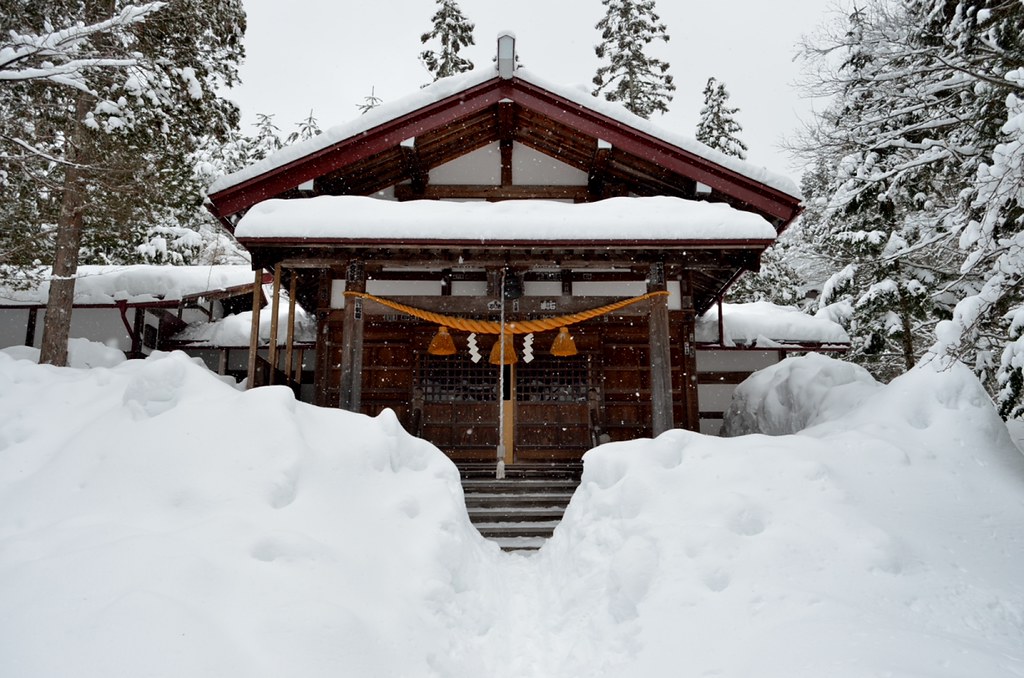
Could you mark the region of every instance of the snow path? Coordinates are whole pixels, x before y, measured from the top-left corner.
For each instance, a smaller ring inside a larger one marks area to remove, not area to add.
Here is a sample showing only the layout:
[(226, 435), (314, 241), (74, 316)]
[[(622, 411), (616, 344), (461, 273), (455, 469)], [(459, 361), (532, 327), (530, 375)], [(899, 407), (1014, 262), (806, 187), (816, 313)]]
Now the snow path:
[(92, 369), (57, 369), (0, 354), (0, 610), (0, 677), (11, 678), (150, 676), (157, 678), (385, 677), (466, 678), (635, 678), (867, 678), (1024, 678), (1024, 461), (976, 380), (964, 369), (939, 374), (922, 368), (882, 387), (844, 364), (816, 356), (784, 361), (741, 388), (742, 426), (772, 428), (779, 434), (717, 439), (683, 431), (603, 446), (587, 453), (582, 481), (552, 539), (535, 555), (507, 554), (480, 536), (468, 519), (457, 470), (435, 447), (407, 435), (390, 411), (373, 418), (303, 405), (280, 386), (240, 392), (180, 353)]

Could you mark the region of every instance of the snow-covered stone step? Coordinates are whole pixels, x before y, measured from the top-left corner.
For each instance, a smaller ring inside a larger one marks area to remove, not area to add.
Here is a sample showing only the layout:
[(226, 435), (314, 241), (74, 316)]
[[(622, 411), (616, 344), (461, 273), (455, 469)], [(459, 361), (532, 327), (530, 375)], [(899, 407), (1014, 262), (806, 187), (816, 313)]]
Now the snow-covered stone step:
[(542, 547), (547, 540), (547, 537), (495, 537), (490, 540), (495, 542), (505, 551), (519, 551), (528, 553), (534, 551)]
[(507, 520), (513, 522), (559, 521), (565, 510), (564, 506), (555, 506), (551, 507), (491, 507), (469, 508), (470, 519), (475, 523), (482, 522), (495, 522), (499, 520)]
[(536, 508), (557, 506), (565, 508), (573, 497), (571, 493), (560, 492), (556, 493), (526, 493), (522, 494), (504, 493), (473, 493), (464, 495), (467, 508), (507, 507), (532, 507)]
[(504, 480), (486, 479), (463, 479), (462, 484), (466, 493), (473, 492), (498, 493), (514, 493), (518, 494), (542, 492), (565, 492), (572, 493), (580, 483), (576, 480), (568, 479), (508, 479)]
[(550, 537), (560, 521), (555, 520), (551, 521), (513, 522), (497, 522), (473, 523), (478, 531), (484, 536), (489, 538), (502, 537)]

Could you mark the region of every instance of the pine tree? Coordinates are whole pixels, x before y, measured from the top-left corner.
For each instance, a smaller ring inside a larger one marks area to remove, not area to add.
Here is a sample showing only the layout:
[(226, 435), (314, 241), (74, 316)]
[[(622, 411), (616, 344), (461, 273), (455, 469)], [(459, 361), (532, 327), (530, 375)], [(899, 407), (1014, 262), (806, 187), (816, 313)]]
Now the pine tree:
[[(827, 170), (821, 205), (803, 219), (804, 233), (815, 240), (810, 248), (833, 274), (823, 283), (820, 306), (846, 323), (854, 345), (847, 357), (866, 367), (885, 381), (912, 367), (928, 349), (935, 324), (950, 312), (950, 289), (957, 284), (957, 255), (950, 238), (948, 221), (956, 194), (954, 163), (960, 162), (943, 139), (928, 136), (938, 131), (937, 119), (956, 120), (942, 83), (951, 83), (948, 71), (923, 63), (919, 29), (921, 17), (904, 7), (878, 2), (852, 11), (845, 26), (836, 28), (824, 44), (804, 48), (824, 70), (818, 71), (820, 88), (835, 95), (834, 103), (823, 112), (803, 143), (805, 152)], [(826, 69), (841, 54), (838, 71)]]
[[(182, 214), (194, 213), (203, 196), (194, 165), (194, 151), (206, 134), (222, 138), (237, 125), (237, 108), (216, 94), (237, 81), (237, 65), (243, 53), (244, 14), (239, 0), (183, 0), (139, 6), (112, 0), (68, 1), (0, 0), (0, 11), (18, 39), (68, 35), (90, 25), (109, 27), (71, 42), (66, 52), (43, 59), (44, 77), (2, 80), (0, 139), (9, 158), (11, 146), (26, 151), (17, 167), (9, 164), (5, 173), (27, 189), (14, 210), (22, 219), (17, 230), (37, 234), (43, 261), (53, 261), (50, 300), (45, 322), (41, 361), (63, 364), (78, 263), (119, 263), (140, 258), (138, 248), (154, 225), (172, 223)], [(151, 6), (143, 21), (123, 22), (120, 18)], [(30, 128), (31, 136), (21, 136), (17, 124)], [(50, 77), (51, 68), (72, 70)]]
[[(961, 0), (909, 0), (904, 3), (871, 2), (855, 10), (842, 30), (833, 30), (824, 43), (805, 46), (804, 54), (816, 64), (817, 92), (836, 97), (805, 138), (803, 148), (830, 168), (827, 203), (807, 231), (816, 238), (813, 248), (832, 261), (834, 276), (824, 285), (823, 302), (845, 307), (856, 346), (850, 357), (867, 363), (883, 378), (908, 368), (931, 350), (966, 360), (993, 387), (997, 380), (1009, 383), (1011, 377), (991, 360), (1006, 312), (1013, 309), (1013, 292), (1006, 296), (984, 281), (985, 257), (974, 245), (989, 240), (981, 213), (998, 210), (999, 199), (984, 190), (989, 172), (985, 158), (998, 151), (999, 127), (1013, 113), (1006, 108), (1018, 86), (1002, 75), (1024, 64), (1020, 47), (1023, 9), (1016, 3)], [(1008, 261), (994, 265), (995, 279), (1007, 281)], [(995, 231), (1004, 231), (1012, 211), (992, 220)], [(838, 70), (829, 70), (839, 54), (845, 55)], [(1007, 164), (995, 173), (1004, 176), (1011, 169)], [(965, 294), (969, 300), (952, 307)]]
[(375, 95), (375, 88), (371, 86), (371, 94), (365, 97), (363, 103), (357, 105), (358, 110), (363, 114), (364, 114), (377, 107), (381, 104), (383, 100)]
[(654, 11), (654, 0), (601, 0), (606, 9), (606, 14), (595, 26), (601, 33), (601, 41), (595, 48), (597, 58), (608, 61), (599, 67), (593, 80), (595, 97), (603, 93), (607, 100), (620, 102), (633, 113), (647, 119), (655, 112), (666, 113), (675, 87), (668, 63), (644, 53), (650, 43), (656, 40), (667, 42), (669, 38), (666, 27)]
[(742, 159), (746, 158), (747, 145), (736, 136), (743, 129), (734, 118), (739, 109), (728, 105), (729, 95), (723, 83), (717, 82), (714, 77), (709, 77), (704, 90), (704, 102), (696, 132), (696, 139), (708, 146), (729, 155)]
[(432, 18), (432, 30), (422, 34), (420, 38), (422, 45), (436, 39), (440, 44), (439, 50), (427, 49), (420, 53), (420, 60), (432, 75), (434, 81), (474, 69), (473, 63), (459, 54), (462, 49), (475, 44), (473, 36), (474, 24), (468, 21), (455, 0), (437, 0), (438, 8)]
[(288, 135), (284, 143), (288, 145), (301, 141), (305, 141), (314, 137), (320, 134), (321, 130), (315, 117), (311, 109), (308, 117), (296, 123), (296, 129)]

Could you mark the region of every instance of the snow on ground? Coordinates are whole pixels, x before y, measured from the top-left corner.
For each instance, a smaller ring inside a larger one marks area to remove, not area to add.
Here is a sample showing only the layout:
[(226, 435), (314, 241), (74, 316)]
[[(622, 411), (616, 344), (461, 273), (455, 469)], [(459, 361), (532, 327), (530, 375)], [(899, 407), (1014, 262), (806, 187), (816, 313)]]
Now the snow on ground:
[(607, 444), (587, 454), (583, 481), (553, 539), (534, 556), (502, 554), (467, 522), (456, 470), (437, 449), (404, 433), (390, 412), (373, 418), (298, 404), (283, 387), (241, 392), (179, 353), (85, 370), (41, 366), (0, 353), (0, 609), (0, 675), (9, 678), (52, 676), (395, 676), (506, 677), (634, 676), (783, 678), (1024, 676), (1024, 462), (978, 384), (966, 370), (936, 373), (924, 367), (883, 387), (828, 359), (789, 359), (758, 387), (745, 385), (745, 408), (766, 414), (780, 436), (750, 435), (720, 439), (674, 430), (656, 439)]

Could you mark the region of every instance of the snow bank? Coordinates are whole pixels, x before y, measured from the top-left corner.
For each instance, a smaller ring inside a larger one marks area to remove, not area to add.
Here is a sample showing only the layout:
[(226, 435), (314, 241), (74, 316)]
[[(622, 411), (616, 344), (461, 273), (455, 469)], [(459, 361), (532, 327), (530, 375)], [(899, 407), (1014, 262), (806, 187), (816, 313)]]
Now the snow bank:
[(570, 204), (544, 200), (515, 200), (496, 202), (452, 202), (429, 200), (399, 202), (363, 196), (319, 196), (300, 200), (270, 199), (253, 206), (238, 223), (235, 232), (237, 238), (309, 237), (314, 238), (498, 241), (520, 240), (629, 241), (746, 239), (772, 241), (777, 236), (774, 227), (760, 215), (735, 209), (725, 204), (686, 200), (673, 197), (616, 197), (592, 203)]
[[(552, 542), (541, 553), (537, 567), (550, 571), (564, 616), (559, 627), (570, 655), (599, 656), (611, 665), (608, 676), (866, 677), (1024, 676), (1024, 588), (1019, 577), (1024, 560), (1024, 462), (974, 377), (965, 369), (943, 374), (920, 369), (888, 386), (871, 385), (857, 372), (828, 371), (816, 363), (806, 371), (790, 362), (789, 372), (799, 384), (811, 384), (810, 372), (837, 383), (831, 407), (814, 407), (814, 396), (830, 392), (821, 386), (793, 407), (809, 409), (799, 418), (820, 423), (798, 436), (715, 439), (677, 430), (653, 440), (610, 444), (588, 452), (582, 484)], [(565, 664), (556, 675), (573, 675)]]
[[(82, 338), (68, 338), (68, 366), (74, 368), (112, 367), (126, 361), (124, 352), (119, 349), (110, 347), (102, 343)], [(25, 360), (38, 363), (41, 349), (25, 346), (13, 346), (0, 349), (0, 353), (4, 353), (14, 359)]]
[(434, 663), (444, 664), (449, 628), (467, 622), (452, 618), (453, 603), (487, 588), (480, 580), (499, 553), (468, 524), (455, 467), (431, 445), (406, 435), (390, 411), (374, 419), (296, 403), (287, 389), (274, 387), (240, 393), (180, 353), (125, 363), (113, 369), (73, 370), (39, 366), (0, 354), (0, 610), (0, 674), (7, 678), (55, 676), (304, 676), (431, 676)]
[(918, 370), (884, 387), (828, 366), (820, 356), (785, 362), (792, 384), (764, 387), (792, 397), (790, 425), (814, 424), (798, 435), (715, 438), (674, 430), (657, 439), (608, 444), (587, 453), (582, 483), (551, 541), (534, 557), (502, 554), (476, 534), (467, 520), (455, 469), (436, 449), (405, 434), (390, 413), (373, 418), (298, 404), (284, 387), (238, 392), (179, 353), (85, 371), (39, 366), (0, 354), (0, 675), (6, 678), (139, 676), (298, 677), (379, 676), (562, 678), (589, 676), (710, 678), (1023, 677), (1024, 462), (970, 372)]
[(782, 435), (796, 433), (819, 422), (838, 418), (876, 394), (881, 385), (864, 369), (857, 365), (818, 354), (809, 354), (802, 357), (788, 358), (776, 364), (754, 373), (736, 387), (723, 423), (722, 436), (732, 436), (761, 433), (769, 435)]

